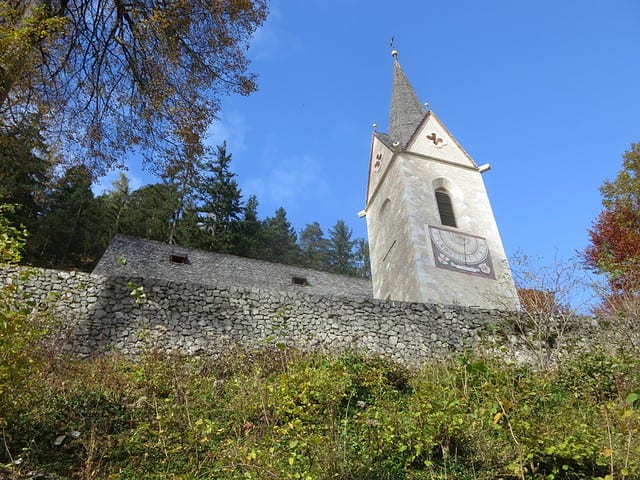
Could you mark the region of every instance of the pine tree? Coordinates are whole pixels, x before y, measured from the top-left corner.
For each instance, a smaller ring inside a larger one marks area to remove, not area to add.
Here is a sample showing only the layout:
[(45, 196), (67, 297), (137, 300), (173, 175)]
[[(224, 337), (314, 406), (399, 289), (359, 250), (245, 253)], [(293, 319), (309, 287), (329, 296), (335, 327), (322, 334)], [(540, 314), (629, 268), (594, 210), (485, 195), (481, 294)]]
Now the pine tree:
[(296, 242), (297, 238), (295, 231), (286, 217), (286, 210), (281, 207), (276, 210), (274, 217), (269, 217), (262, 222), (262, 250), (258, 258), (278, 263), (291, 264), (299, 263), (300, 257), (300, 251)]
[[(201, 140), (201, 136), (186, 126), (177, 141), (165, 155), (164, 167), (160, 175), (164, 182), (171, 186), (177, 198), (176, 206), (171, 216), (168, 243), (175, 243), (184, 244), (186, 238), (191, 239), (197, 226), (195, 215), (198, 199), (198, 193), (202, 180), (201, 172), (203, 168), (207, 151)], [(185, 218), (185, 212), (191, 213)]]
[(37, 229), (34, 233), (31, 245), (31, 257), (34, 263), (62, 267), (89, 268), (97, 259), (101, 252), (100, 235), (95, 233), (102, 231), (102, 217), (91, 189), (93, 178), (88, 169), (81, 165), (67, 170), (54, 186), (49, 195), (49, 203), (47, 209), (42, 216)]
[(248, 200), (244, 208), (244, 215), (238, 226), (238, 235), (236, 245), (236, 254), (242, 256), (253, 258), (259, 258), (264, 250), (263, 241), (263, 224), (258, 219), (258, 215), (257, 211), (258, 205), (258, 201), (256, 195), (251, 195)]
[(176, 211), (179, 207), (180, 201), (175, 184), (158, 183), (144, 186), (132, 192), (128, 206), (121, 220), (120, 227), (121, 233), (148, 239), (165, 242), (169, 242), (172, 232), (172, 223)]
[(329, 270), (329, 241), (324, 237), (324, 233), (319, 223), (316, 221), (306, 225), (304, 229), (300, 232), (299, 243), (301, 251), (301, 261), (303, 266), (310, 268), (321, 270)]
[(330, 262), (331, 270), (337, 273), (349, 275), (354, 275), (356, 270), (355, 265), (355, 259), (353, 249), (356, 242), (351, 239), (352, 235), (352, 231), (343, 220), (338, 220), (332, 229), (329, 230), (329, 242)]
[(22, 126), (13, 126), (5, 130), (0, 130), (0, 203), (11, 204), (17, 206), (9, 212), (5, 212), (7, 219), (14, 225), (24, 225), (29, 231), (33, 231), (38, 218), (44, 206), (46, 190), (53, 175), (54, 160), (36, 125), (29, 123)]
[(370, 260), (369, 245), (367, 241), (361, 237), (356, 240), (355, 247), (356, 249), (354, 255), (355, 271), (355, 275), (362, 278), (371, 279), (371, 269)]
[(235, 174), (230, 170), (231, 154), (227, 152), (226, 141), (217, 147), (217, 154), (215, 159), (206, 161), (204, 167), (206, 173), (198, 188), (202, 203), (199, 208), (202, 227), (206, 234), (205, 249), (228, 253), (239, 253), (238, 243), (239, 223), (243, 212), (242, 197), (241, 191), (235, 178)]
[(101, 204), (105, 221), (106, 233), (109, 241), (117, 234), (122, 232), (122, 221), (130, 204), (131, 198), (130, 184), (129, 179), (124, 172), (120, 172), (119, 176), (112, 184), (112, 190), (104, 193), (97, 199)]

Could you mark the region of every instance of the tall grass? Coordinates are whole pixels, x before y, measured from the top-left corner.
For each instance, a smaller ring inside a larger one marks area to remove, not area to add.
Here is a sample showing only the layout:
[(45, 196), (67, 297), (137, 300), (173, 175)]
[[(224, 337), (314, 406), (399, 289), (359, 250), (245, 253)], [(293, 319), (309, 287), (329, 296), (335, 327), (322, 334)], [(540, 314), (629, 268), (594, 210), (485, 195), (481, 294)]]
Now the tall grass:
[(154, 351), (134, 363), (115, 355), (84, 361), (60, 358), (19, 385), (13, 385), (2, 394), (2, 463), (9, 479), (35, 470), (60, 478), (132, 479), (147, 478), (303, 479), (600, 478), (638, 478), (640, 474), (639, 410), (640, 362), (636, 357), (595, 353), (571, 360), (552, 372), (537, 372), (470, 355), (412, 370), (380, 358), (351, 354), (331, 356), (276, 350), (252, 352), (235, 351), (219, 359), (170, 358)]

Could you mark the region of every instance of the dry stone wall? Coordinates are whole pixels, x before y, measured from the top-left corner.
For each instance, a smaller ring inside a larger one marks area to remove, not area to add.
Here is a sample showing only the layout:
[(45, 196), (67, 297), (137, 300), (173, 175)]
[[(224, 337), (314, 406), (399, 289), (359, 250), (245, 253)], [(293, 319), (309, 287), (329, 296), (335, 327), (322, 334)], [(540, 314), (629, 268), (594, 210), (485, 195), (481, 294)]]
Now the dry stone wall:
[[(48, 270), (36, 270), (29, 282), (29, 290), (41, 300), (41, 308), (50, 308), (64, 318), (67, 350), (83, 358), (115, 350), (130, 355), (137, 355), (147, 348), (156, 348), (193, 355), (217, 355), (233, 347), (258, 348), (275, 345), (331, 352), (352, 350), (382, 355), (406, 364), (415, 365), (469, 349), (495, 347), (497, 338), (504, 344), (516, 350), (523, 348), (513, 333), (517, 313), (428, 304), (381, 301), (368, 298), (361, 299), (263, 289), (204, 285), (138, 278), (110, 277), (94, 274)], [(9, 281), (10, 272), (3, 270), (3, 281)]]

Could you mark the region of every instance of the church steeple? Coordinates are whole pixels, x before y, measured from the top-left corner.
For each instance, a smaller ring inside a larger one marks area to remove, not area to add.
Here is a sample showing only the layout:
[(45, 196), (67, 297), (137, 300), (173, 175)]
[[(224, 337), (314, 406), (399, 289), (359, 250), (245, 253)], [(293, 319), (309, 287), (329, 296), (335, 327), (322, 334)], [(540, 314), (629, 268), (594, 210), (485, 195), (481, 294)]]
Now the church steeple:
[(369, 242), (374, 298), (400, 301), (464, 305), (469, 307), (518, 309), (518, 299), (504, 250), (482, 177), (485, 167), (479, 167), (465, 151), (435, 114), (421, 103), (401, 67), (394, 49), (393, 54), (393, 82), (387, 135), (374, 130), (370, 153), (367, 193), (365, 209), (360, 214), (366, 217)]
[(393, 78), (390, 113), (389, 118), (388, 135), (393, 143), (398, 142), (401, 147), (405, 147), (422, 121), (426, 113), (415, 92), (408, 80), (398, 60), (398, 52), (393, 49), (392, 54), (394, 58)]

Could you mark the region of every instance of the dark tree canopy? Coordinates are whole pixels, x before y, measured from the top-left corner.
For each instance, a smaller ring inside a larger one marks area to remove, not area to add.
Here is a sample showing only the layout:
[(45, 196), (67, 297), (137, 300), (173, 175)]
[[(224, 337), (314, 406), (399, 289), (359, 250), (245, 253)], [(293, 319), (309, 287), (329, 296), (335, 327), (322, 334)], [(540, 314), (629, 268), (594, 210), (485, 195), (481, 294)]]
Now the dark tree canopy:
[(16, 205), (15, 209), (4, 214), (16, 225), (24, 224), (30, 231), (34, 229), (36, 221), (45, 201), (46, 189), (52, 176), (52, 167), (47, 150), (42, 138), (36, 128), (32, 125), (25, 124), (8, 129), (4, 135), (0, 135), (0, 203), (4, 203)]
[(297, 237), (296, 233), (288, 219), (284, 208), (280, 207), (276, 211), (273, 217), (268, 217), (262, 222), (261, 237), (262, 250), (260, 254), (260, 258), (277, 263), (294, 264), (299, 263), (299, 247), (297, 244)]
[(258, 218), (258, 200), (252, 194), (245, 203), (231, 166), (232, 157), (224, 143), (214, 150), (202, 147), (198, 142), (181, 144), (175, 151), (181, 153), (175, 161), (167, 164), (161, 174), (161, 181), (132, 190), (128, 177), (123, 172), (113, 183), (111, 189), (95, 198), (92, 187), (95, 177), (90, 169), (83, 164), (55, 169), (37, 154), (42, 147), (37, 131), (16, 129), (13, 136), (0, 136), (0, 200), (18, 205), (3, 212), (9, 222), (26, 224), (29, 233), (24, 261), (35, 265), (87, 269), (93, 267), (117, 233), (180, 245), (186, 247), (243, 256), (366, 278), (370, 278), (368, 244), (364, 239), (352, 239), (352, 231), (343, 220), (338, 220), (326, 238), (318, 221), (309, 223), (301, 230), (299, 239), (283, 207), (278, 208), (273, 215), (262, 220)]
[(130, 235), (169, 243), (171, 238), (174, 215), (179, 208), (180, 200), (174, 184), (159, 183), (157, 184), (147, 185), (131, 193), (126, 211), (121, 220), (121, 231)]
[(35, 263), (48, 266), (86, 268), (93, 263), (104, 247), (101, 243), (101, 213), (91, 190), (92, 176), (86, 167), (79, 165), (67, 170), (55, 183), (48, 195), (47, 207), (41, 215), (32, 239), (30, 255), (36, 259)]
[(248, 199), (243, 209), (243, 218), (239, 221), (238, 228), (238, 235), (235, 253), (239, 255), (254, 258), (260, 258), (262, 247), (262, 232), (263, 226), (258, 217), (258, 201), (256, 195), (251, 195)]
[(354, 254), (355, 268), (355, 272), (356, 276), (370, 279), (372, 275), (371, 276), (370, 254), (368, 241), (363, 238), (357, 238), (355, 246), (356, 249)]
[(247, 72), (248, 64), (246, 53), (251, 35), (265, 20), (267, 11), (266, 0), (130, 0), (12, 0), (0, 2), (0, 128), (23, 123), (25, 117), (38, 113), (49, 136), (64, 139), (63, 152), (68, 159), (81, 157), (98, 171), (117, 162), (128, 149), (137, 148), (143, 151), (189, 142), (203, 134), (218, 112), (220, 97), (230, 93), (248, 94), (256, 89), (255, 76)]

